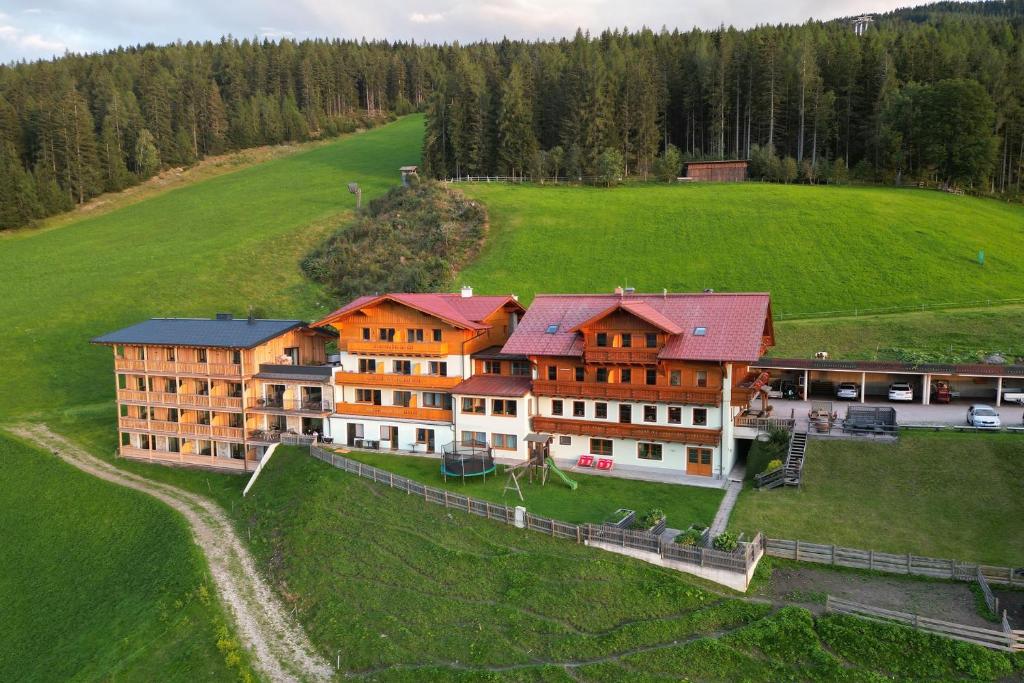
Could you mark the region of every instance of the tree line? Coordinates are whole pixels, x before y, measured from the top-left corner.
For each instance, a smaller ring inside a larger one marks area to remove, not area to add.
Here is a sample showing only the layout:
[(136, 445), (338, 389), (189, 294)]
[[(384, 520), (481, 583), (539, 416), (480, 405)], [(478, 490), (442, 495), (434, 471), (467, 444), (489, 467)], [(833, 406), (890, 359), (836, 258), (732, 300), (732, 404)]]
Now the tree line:
[(20, 226), (80, 204), (102, 192), (121, 190), (169, 167), (185, 166), (209, 155), (259, 145), (332, 136), (395, 114), (426, 111), (423, 164), (431, 176), (506, 175), (593, 178), (609, 183), (621, 175), (675, 177), (685, 159), (749, 158), (755, 178), (816, 180), (852, 177), (867, 181), (923, 180), (968, 186), (977, 191), (1020, 195), (1024, 156), (1024, 0), (941, 4), (880, 15), (862, 36), (855, 35), (847, 21), (689, 31), (615, 30), (552, 41), (503, 41), (445, 45), (333, 40), (235, 40), (121, 48), (103, 53), (0, 66), (0, 228)]

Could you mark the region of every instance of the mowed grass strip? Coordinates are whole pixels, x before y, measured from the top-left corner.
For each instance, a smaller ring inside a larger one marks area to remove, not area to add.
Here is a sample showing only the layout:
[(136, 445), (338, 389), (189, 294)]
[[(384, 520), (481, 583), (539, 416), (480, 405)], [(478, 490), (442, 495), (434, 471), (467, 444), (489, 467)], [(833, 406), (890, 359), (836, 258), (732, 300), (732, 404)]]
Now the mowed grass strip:
[(22, 233), (0, 242), (0, 318), (6, 322), (5, 334), (0, 337), (0, 354), (5, 360), (5, 391), (0, 392), (0, 414), (46, 413), (57, 407), (108, 400), (113, 392), (109, 349), (88, 346), (88, 340), (98, 334), (155, 316), (210, 316), (221, 310), (244, 315), (251, 304), (269, 317), (313, 317), (333, 306), (300, 272), (299, 260), (355, 206), (345, 183), (359, 182), (366, 200), (399, 183), (398, 166), (419, 160), (423, 118), (414, 115), (380, 128), (343, 138), (336, 142), (183, 187), (96, 217), (87, 217), (54, 230)]
[(902, 433), (897, 444), (846, 440), (836, 441), (810, 440), (803, 487), (760, 492), (749, 488), (742, 492), (730, 521), (730, 528), (748, 531), (761, 530), (774, 537), (873, 550), (979, 562), (1005, 566), (1024, 566), (1024, 470), (1021, 466), (1024, 438), (1011, 434)]
[(217, 647), (219, 625), (225, 623), (202, 558), (183, 519), (162, 504), (145, 495), (97, 479), (79, 471), (48, 453), (0, 433), (0, 527), (3, 531), (3, 550), (0, 554), (0, 681), (58, 680), (237, 680), (239, 671), (229, 669)]
[[(632, 285), (640, 291), (699, 291), (707, 287), (722, 291), (771, 291), (775, 312), (788, 314), (876, 307), (1019, 297), (1024, 265), (1024, 207), (927, 191), (864, 187), (826, 187), (752, 183), (632, 184), (612, 189), (589, 187), (486, 184), (459, 185), (467, 194), (484, 202), (490, 211), (491, 236), (481, 258), (459, 275), (459, 280), (486, 291), (519, 293), (525, 302), (538, 292), (611, 292), (616, 285)], [(985, 266), (977, 264), (977, 252), (986, 249)]]
[(508, 478), (503, 465), (498, 465), (498, 471), (485, 479), (480, 477), (467, 478), (465, 482), (456, 477), (443, 478), (440, 472), (440, 459), (362, 452), (351, 452), (345, 456), (423, 483), (480, 499), (511, 506), (522, 505), (532, 513), (571, 523), (601, 523), (617, 508), (635, 509), (639, 516), (652, 509), (659, 508), (666, 512), (668, 527), (686, 528), (691, 524), (710, 525), (725, 493), (720, 489), (677, 485), (624, 479), (567, 471), (568, 476), (578, 482), (579, 486), (574, 492), (552, 473), (542, 486), (537, 477), (532, 485), (526, 475), (519, 475), (520, 485), (524, 498), (522, 502), (514, 491), (504, 492)]
[(878, 680), (908, 649), (916, 655), (898, 666), (907, 679), (953, 680), (963, 677), (987, 681), (1009, 675), (1014, 666), (1006, 655), (896, 627), (869, 624), (854, 632), (843, 617), (814, 620), (808, 611), (791, 607), (772, 614), (771, 606), (719, 596), (693, 585), (684, 574), (448, 509), (337, 470), (295, 447), (277, 451), (251, 492), (234, 513), (257, 558), (324, 655), (341, 663), (341, 671), (387, 681), (425, 680), (594, 681), (645, 680)]

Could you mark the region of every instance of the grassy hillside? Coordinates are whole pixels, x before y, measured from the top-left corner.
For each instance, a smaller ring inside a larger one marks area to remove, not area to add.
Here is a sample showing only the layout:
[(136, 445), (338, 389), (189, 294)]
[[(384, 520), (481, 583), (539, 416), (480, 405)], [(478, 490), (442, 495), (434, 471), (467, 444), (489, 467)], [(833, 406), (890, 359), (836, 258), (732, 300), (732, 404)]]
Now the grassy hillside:
[[(464, 185), (463, 190), (486, 203), (491, 215), (491, 238), (481, 258), (463, 272), (459, 280), (492, 291), (513, 291), (528, 299), (537, 292), (609, 291), (625, 283), (642, 291), (771, 290), (775, 312), (789, 314), (886, 306), (1019, 297), (1024, 268), (1024, 207), (927, 191), (878, 188), (746, 184), (629, 185), (617, 188), (518, 186), (491, 184)], [(979, 249), (986, 249), (986, 265), (979, 266), (975, 258)]]
[(898, 444), (814, 440), (809, 445), (803, 489), (788, 489), (761, 493), (748, 489), (742, 493), (729, 523), (736, 530), (762, 530), (771, 536), (898, 553), (910, 552), (926, 556), (985, 562), (1006, 566), (1020, 566), (1024, 561), (1024, 499), (1019, 495), (1024, 482), (1020, 459), (1024, 444), (1020, 436), (1009, 434), (996, 435), (916, 433), (901, 435)]
[(185, 522), (167, 507), (145, 495), (101, 481), (79, 471), (50, 455), (0, 433), (0, 526), (4, 535), (0, 568), (0, 680), (235, 680), (238, 674), (229, 669), (217, 648), (218, 628), (224, 617), (208, 590), (212, 584)]
[(327, 145), (174, 190), (99, 216), (86, 218), (57, 229), (19, 234), (0, 241), (0, 314), (6, 325), (0, 344), (8, 390), (0, 391), (0, 415), (49, 411), (62, 406), (107, 400), (112, 394), (109, 350), (86, 345), (91, 336), (152, 316), (211, 315), (218, 310), (244, 313), (250, 304), (269, 316), (314, 316), (334, 302), (321, 301), (317, 289), (301, 276), (297, 262), (336, 221), (333, 217), (355, 205), (345, 183), (360, 182), (367, 200), (399, 182), (398, 166), (418, 161), (423, 119), (411, 116), (395, 123)]
[(774, 613), (770, 606), (720, 597), (697, 587), (679, 573), (446, 509), (338, 471), (296, 449), (280, 449), (235, 515), (251, 534), (254, 552), (323, 654), (350, 673), (372, 675), (373, 680), (488, 680), (545, 681), (681, 680), (811, 681), (880, 680), (891, 672), (904, 679), (952, 680), (966, 675), (975, 680), (991, 680), (1011, 673), (1008, 656), (894, 627), (885, 627), (833, 616), (813, 619), (808, 612), (791, 607)]

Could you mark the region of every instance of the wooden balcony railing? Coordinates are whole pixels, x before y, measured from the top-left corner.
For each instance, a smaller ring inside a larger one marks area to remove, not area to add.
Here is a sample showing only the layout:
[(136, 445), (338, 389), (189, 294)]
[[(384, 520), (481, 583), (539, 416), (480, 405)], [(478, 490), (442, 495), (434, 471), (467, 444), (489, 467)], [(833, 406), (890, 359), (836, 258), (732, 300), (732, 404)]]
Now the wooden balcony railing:
[(721, 401), (721, 391), (716, 389), (657, 386), (591, 382), (576, 382), (541, 380), (533, 380), (533, 392), (538, 395), (580, 398), (605, 398), (610, 399), (677, 403), (719, 406)]
[(584, 351), (585, 362), (592, 363), (652, 364), (657, 363), (658, 355), (661, 349), (655, 348), (644, 348), (598, 347), (587, 347)]
[(329, 398), (307, 399), (279, 399), (272, 397), (253, 397), (248, 399), (248, 408), (255, 411), (260, 411), (286, 413), (292, 412), (322, 414), (331, 412), (334, 406), (333, 400)]
[(119, 417), (119, 426), (123, 429), (146, 430), (149, 428), (149, 422), (147, 419), (127, 417)]
[(452, 388), (463, 381), (463, 377), (454, 377), (431, 375), (409, 375), (394, 373), (370, 373), (340, 372), (335, 374), (335, 383), (341, 385), (401, 387), (444, 390)]
[(163, 392), (148, 392), (136, 390), (120, 389), (116, 392), (119, 401), (157, 405), (179, 406), (187, 408), (207, 408), (233, 410), (242, 410), (242, 397), (222, 396), (216, 396)]
[(194, 436), (210, 436), (212, 432), (211, 426), (197, 423), (178, 423), (179, 429), (179, 433), (183, 435)]
[(115, 369), (133, 372), (145, 372), (167, 374), (212, 376), (241, 377), (241, 365), (226, 363), (200, 363), (157, 360), (143, 360), (115, 358)]
[(349, 353), (395, 356), (441, 356), (448, 355), (448, 344), (444, 342), (397, 342), (375, 341), (349, 341), (346, 348)]
[(780, 428), (789, 430), (793, 429), (795, 423), (795, 419), (791, 417), (761, 417), (738, 415), (734, 418), (734, 425), (737, 427), (744, 427), (757, 429), (762, 431), (774, 428)]
[(538, 432), (569, 434), (598, 437), (619, 438), (715, 446), (720, 443), (720, 430), (683, 428), (648, 425), (541, 417), (532, 418), (533, 431)]
[(146, 362), (142, 360), (122, 358), (115, 358), (115, 369), (136, 372), (144, 372), (146, 368)]
[(160, 420), (150, 420), (148, 429), (153, 432), (168, 434), (179, 434), (178, 423), (172, 421)]
[(213, 425), (211, 429), (211, 436), (217, 438), (232, 439), (230, 440), (242, 441), (244, 430), (239, 427), (234, 427), (217, 425)]
[(128, 446), (120, 446), (120, 454), (124, 457), (188, 464), (193, 465), (218, 469), (233, 470), (242, 470), (247, 469), (246, 461), (242, 459), (219, 457), (215, 457), (211, 455), (199, 455), (155, 449), (145, 449)]
[(151, 399), (149, 393), (145, 391), (124, 389), (118, 389), (117, 394), (118, 401), (124, 401), (140, 403), (148, 403)]
[(416, 420), (439, 422), (452, 422), (452, 411), (443, 409), (376, 405), (357, 403), (338, 403), (335, 407), (335, 414)]

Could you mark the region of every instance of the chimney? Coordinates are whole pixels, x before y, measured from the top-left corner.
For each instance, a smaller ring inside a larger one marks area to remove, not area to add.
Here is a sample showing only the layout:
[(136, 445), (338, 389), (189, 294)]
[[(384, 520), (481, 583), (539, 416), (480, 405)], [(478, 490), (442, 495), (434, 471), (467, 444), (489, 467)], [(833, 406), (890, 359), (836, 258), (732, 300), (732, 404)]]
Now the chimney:
[(508, 313), (508, 328), (510, 334), (516, 331), (517, 326), (518, 322), (518, 316), (517, 312), (513, 311)]
[(614, 291), (614, 294), (618, 295), (620, 298), (623, 296), (624, 292), (623, 288), (621, 286), (617, 286)]
[(248, 318), (248, 324), (254, 324), (255, 320), (254, 314), (254, 310), (252, 306), (249, 307)]
[(220, 312), (222, 313), (216, 313), (215, 320), (221, 321), (232, 320), (234, 315), (230, 313), (226, 313)]
[(668, 292), (667, 288), (663, 288), (663, 299), (667, 299), (667, 296)]
[(461, 289), (461, 298), (471, 298), (473, 295), (473, 288), (467, 285), (463, 285)]

